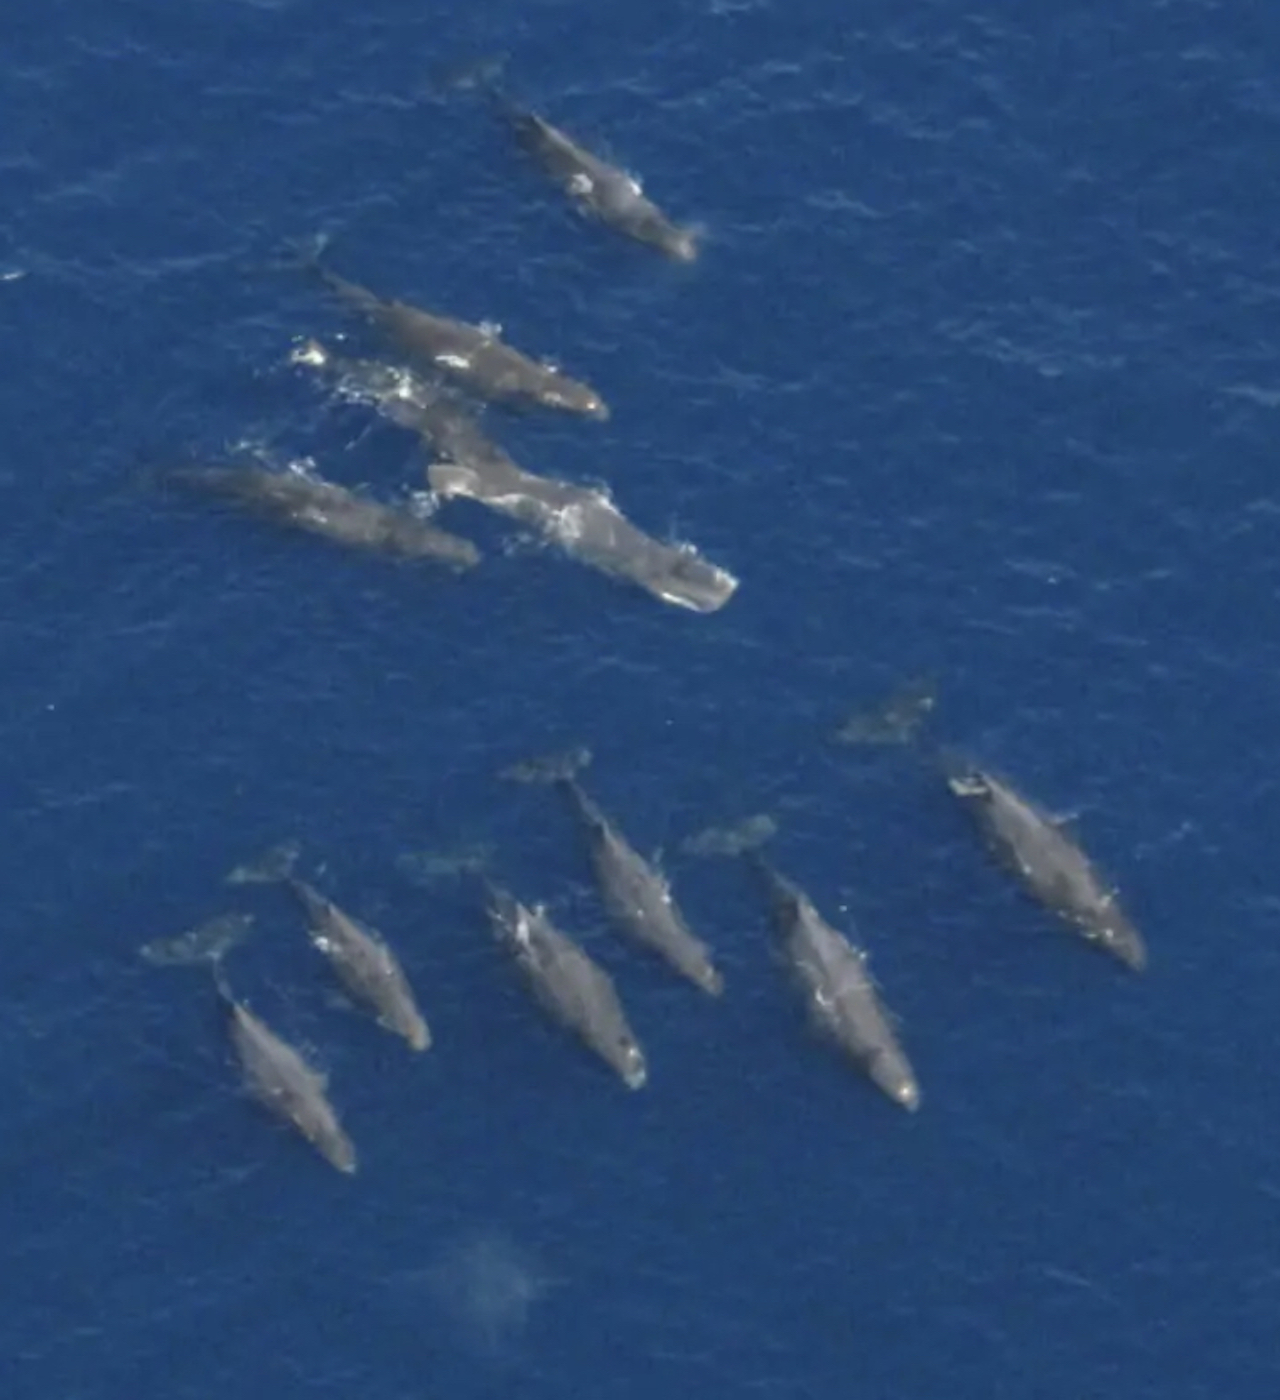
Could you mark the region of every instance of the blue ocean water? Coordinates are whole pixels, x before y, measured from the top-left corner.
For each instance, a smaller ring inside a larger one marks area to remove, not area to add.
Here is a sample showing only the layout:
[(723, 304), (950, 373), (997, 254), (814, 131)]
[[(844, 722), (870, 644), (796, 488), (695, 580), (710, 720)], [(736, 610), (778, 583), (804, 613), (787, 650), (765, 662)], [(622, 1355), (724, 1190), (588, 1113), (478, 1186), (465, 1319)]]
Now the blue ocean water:
[[(1059, 4), (523, 3), (29, 0), (10, 9), (0, 70), (0, 400), (3, 406), (6, 933), (0, 1024), (6, 1262), (0, 1341), (7, 1397), (626, 1396), (1274, 1397), (1280, 1384), (1280, 1070), (1276, 1066), (1279, 585), (1280, 19), (1271, 7), (1200, 0)], [(475, 506), (448, 507), (487, 559), (463, 580), (361, 557), (153, 489), (145, 468), (170, 454), (218, 457), (244, 441), (389, 493), (422, 479), (411, 438), (355, 406), (337, 407), (285, 362), (294, 337), (352, 329), (308, 279), (272, 264), (284, 241), (326, 231), (334, 268), (386, 293), (481, 320), (598, 384), (614, 408), (608, 424), (495, 415), (489, 424), (530, 469), (610, 484), (623, 510), (657, 535), (689, 539), (742, 580), (722, 613), (686, 614), (536, 547)], [(909, 752), (834, 748), (824, 736), (847, 712), (921, 670), (939, 677), (938, 729), (1078, 823), (1148, 937), (1151, 970), (1134, 978), (1053, 926), (996, 871), (933, 774)], [(743, 870), (678, 854), (688, 833), (761, 810), (779, 820), (772, 856), (866, 946), (924, 1085), (921, 1112), (902, 1115), (804, 1033)], [(633, 1096), (542, 1021), (501, 961), (465, 883), (411, 878), (402, 856), (479, 844), (614, 970), (650, 1056), (651, 1086)], [(727, 996), (712, 1003), (622, 945), (604, 926), (575, 829), (554, 794), (495, 782), (504, 763), (569, 742), (593, 747), (589, 787), (642, 849), (662, 848), (689, 916), (726, 968)], [(136, 948), (227, 908), (252, 908), (260, 929), (229, 963), (239, 994), (325, 1065), (362, 1162), (347, 1180), (245, 1098), (208, 981), (141, 962)], [(502, 50), (517, 93), (635, 170), (665, 208), (708, 227), (702, 259), (680, 268), (575, 216), (474, 96), (424, 97), (429, 72)], [(422, 1060), (331, 998), (332, 982), (284, 895), (224, 887), (227, 869), (291, 835), (328, 893), (392, 938), (420, 991), (438, 1042)]]

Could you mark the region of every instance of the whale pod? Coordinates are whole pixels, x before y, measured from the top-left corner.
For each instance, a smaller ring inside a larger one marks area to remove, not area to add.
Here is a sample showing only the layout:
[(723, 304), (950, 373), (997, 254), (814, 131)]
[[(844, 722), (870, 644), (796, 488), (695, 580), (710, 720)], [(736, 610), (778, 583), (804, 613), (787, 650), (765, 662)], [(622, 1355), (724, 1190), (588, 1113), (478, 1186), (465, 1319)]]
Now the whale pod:
[(338, 354), (312, 337), (297, 345), (290, 355), (291, 362), (316, 369), (330, 378), (339, 394), (350, 400), (370, 403), (389, 420), (424, 437), (441, 456), (451, 461), (509, 461), (502, 449), (483, 432), (457, 390), (449, 390), (429, 381), (411, 367)]
[(739, 582), (725, 570), (704, 560), (692, 546), (665, 544), (645, 534), (624, 517), (605, 491), (539, 476), (525, 470), (484, 433), (456, 393), (427, 381), (408, 368), (336, 355), (316, 340), (307, 340), (293, 351), (291, 360), (325, 371), (345, 396), (373, 403), (386, 418), (421, 435), (441, 458), (428, 466), (427, 482), (438, 497), (465, 496), (534, 529), (572, 557), (609, 575), (636, 584), (664, 602), (703, 613), (722, 607), (735, 592)]

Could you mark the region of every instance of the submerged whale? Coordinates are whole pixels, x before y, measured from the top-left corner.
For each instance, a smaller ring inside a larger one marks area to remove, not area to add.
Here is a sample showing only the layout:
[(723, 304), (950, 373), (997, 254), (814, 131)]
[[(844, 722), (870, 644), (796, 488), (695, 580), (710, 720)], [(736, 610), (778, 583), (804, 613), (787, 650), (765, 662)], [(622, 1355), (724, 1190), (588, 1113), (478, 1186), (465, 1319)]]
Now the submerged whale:
[(571, 378), (555, 365), (532, 358), (507, 344), (501, 337), (501, 328), (491, 323), (476, 325), (419, 309), (402, 302), (381, 297), (371, 291), (332, 272), (311, 253), (304, 262), (342, 301), (372, 322), (403, 353), (427, 370), (443, 373), (482, 397), (512, 404), (536, 404), (600, 420), (609, 418), (609, 409), (598, 392), (588, 384)]
[(947, 760), (947, 780), (950, 790), (974, 816), (990, 848), (1038, 901), (1076, 929), (1082, 936), (1136, 972), (1144, 970), (1149, 959), (1144, 940), (1118, 902), (1116, 891), (1107, 887), (1091, 861), (1064, 825), (991, 773), (950, 755)]
[(580, 749), (526, 762), (505, 770), (502, 776), (518, 781), (555, 783), (566, 794), (586, 834), (592, 861), (606, 907), (619, 927), (639, 944), (654, 952), (682, 976), (712, 996), (720, 996), (725, 985), (706, 945), (693, 934), (674, 899), (668, 878), (636, 852), (577, 782), (576, 775), (592, 758), (588, 750)]
[(612, 979), (585, 951), (553, 925), (542, 906), (525, 907), (513, 895), (484, 878), (486, 910), (497, 938), (514, 960), (532, 994), (555, 1019), (572, 1031), (635, 1091), (647, 1083), (647, 1060), (623, 1009)]
[(231, 1039), (245, 1074), (248, 1089), (276, 1116), (293, 1126), (337, 1169), (349, 1175), (357, 1170), (357, 1152), (327, 1096), (327, 1078), (234, 997), (223, 976), (220, 960), (213, 960), (214, 979), (220, 996), (229, 1011)]
[(469, 497), (538, 530), (571, 556), (611, 576), (637, 585), (661, 601), (702, 613), (715, 612), (727, 603), (738, 587), (738, 580), (724, 569), (709, 562), (691, 545), (667, 545), (644, 533), (623, 516), (606, 491), (535, 475), (516, 465), (504, 452), (489, 457), (431, 463), (427, 474), (430, 487), (440, 498)]
[(349, 400), (371, 404), (387, 419), (424, 437), (441, 456), (453, 461), (509, 461), (504, 452), (480, 428), (471, 410), (465, 405), (459, 393), (428, 381), (411, 368), (370, 359), (342, 356), (312, 337), (302, 342), (290, 353), (290, 362), (319, 370), (332, 381), (338, 394)]
[(534, 111), (518, 104), (492, 86), (489, 90), (523, 146), (564, 191), (580, 211), (595, 217), (606, 225), (681, 262), (691, 262), (698, 257), (698, 229), (676, 224), (646, 195), (635, 176), (597, 156)]
[(227, 878), (231, 883), (276, 882), (285, 883), (302, 905), (309, 922), (312, 942), (328, 959), (351, 994), (370, 1008), (381, 1026), (404, 1039), (414, 1051), (425, 1051), (431, 1044), (431, 1035), (399, 960), (380, 934), (352, 917), (293, 872), (300, 848), (289, 842), (274, 849), (258, 864), (236, 868)]
[(895, 1034), (869, 970), (866, 952), (854, 946), (823, 919), (807, 895), (765, 860), (757, 849), (750, 849), (748, 858), (763, 879), (784, 953), (812, 1021), (818, 1030), (853, 1058), (888, 1097), (911, 1112), (920, 1106), (920, 1091), (914, 1071)]
[(166, 477), (178, 485), (233, 502), (273, 520), (342, 544), (402, 558), (432, 559), (460, 570), (474, 566), (481, 559), (477, 547), (469, 540), (436, 527), (405, 509), (366, 499), (353, 491), (298, 469), (275, 470), (245, 465), (193, 466), (171, 469)]

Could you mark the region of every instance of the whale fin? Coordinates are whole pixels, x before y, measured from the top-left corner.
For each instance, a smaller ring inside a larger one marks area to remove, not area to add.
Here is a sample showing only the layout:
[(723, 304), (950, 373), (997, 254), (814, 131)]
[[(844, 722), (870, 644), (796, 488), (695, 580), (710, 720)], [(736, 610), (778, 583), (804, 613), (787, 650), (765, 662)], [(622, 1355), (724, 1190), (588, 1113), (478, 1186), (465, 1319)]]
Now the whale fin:
[(272, 847), (258, 861), (237, 866), (225, 878), (227, 884), (263, 883), (274, 883), (291, 878), (301, 850), (300, 842), (289, 840)]
[[(333, 988), (328, 988), (322, 995), (321, 999), (325, 1005), (336, 1012), (343, 1014), (361, 1012), (351, 997), (343, 991)], [(382, 1025), (386, 1024), (382, 1017), (378, 1015), (375, 1019)]]
[(498, 775), (500, 779), (528, 783), (556, 783), (570, 780), (591, 763), (593, 756), (591, 750), (583, 746), (557, 751), (512, 764), (501, 770)]

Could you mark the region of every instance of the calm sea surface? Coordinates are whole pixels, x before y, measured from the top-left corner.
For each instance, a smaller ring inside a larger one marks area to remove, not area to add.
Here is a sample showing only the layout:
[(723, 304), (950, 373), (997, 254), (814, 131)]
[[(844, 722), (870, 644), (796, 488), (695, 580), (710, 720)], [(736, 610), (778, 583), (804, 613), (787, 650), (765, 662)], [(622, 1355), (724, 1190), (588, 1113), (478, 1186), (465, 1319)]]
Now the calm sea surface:
[[(529, 3), (21, 0), (0, 46), (0, 502), (4, 958), (0, 981), (1, 1387), (6, 1400), (670, 1397), (895, 1400), (1270, 1400), (1279, 1393), (1280, 617), (1280, 12), (1215, 0), (934, 3)], [(331, 267), (384, 293), (480, 322), (597, 384), (614, 409), (607, 424), (491, 411), (485, 423), (529, 469), (608, 486), (626, 515), (659, 538), (690, 541), (742, 581), (723, 611), (700, 617), (606, 579), (467, 502), (440, 513), (486, 554), (466, 578), (359, 555), (156, 487), (157, 466), (258, 451), (390, 498), (423, 482), (415, 439), (287, 364), (297, 336), (377, 345), (280, 252), (320, 232)], [(843, 717), (919, 672), (938, 678), (935, 730), (1076, 823), (1148, 937), (1152, 966), (1141, 979), (1088, 950), (1010, 886), (919, 751), (831, 745)], [(681, 854), (690, 833), (764, 811), (779, 823), (769, 852), (868, 953), (923, 1084), (922, 1111), (903, 1115), (809, 1035), (774, 957), (759, 894), (740, 865)], [(532, 1007), (490, 937), (472, 884), (429, 869), (474, 847), (610, 967), (650, 1057), (650, 1086), (631, 1095)], [(595, 751), (585, 783), (641, 851), (660, 850), (690, 919), (725, 968), (725, 999), (704, 998), (609, 931), (569, 812), (555, 793), (496, 781), (504, 764), (570, 743)], [(238, 995), (322, 1065), (362, 1159), (354, 1179), (337, 1174), (245, 1095), (204, 971), (147, 966), (137, 947), (236, 908), (257, 914), (256, 934), (226, 964)], [(666, 209), (707, 228), (703, 257), (682, 267), (580, 218), (520, 152), (481, 95), (424, 93), (433, 72), (501, 52), (514, 93), (631, 170)], [(302, 842), (304, 872), (399, 949), (437, 1037), (421, 1059), (345, 1004), (284, 891), (224, 885), (226, 871), (285, 837)]]

